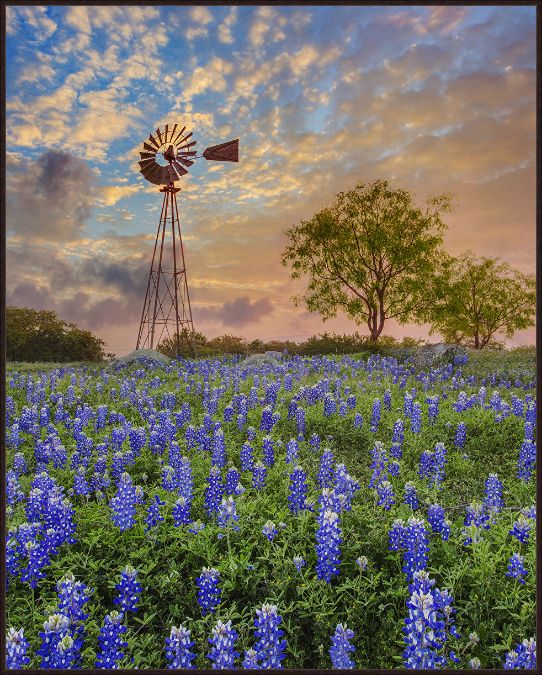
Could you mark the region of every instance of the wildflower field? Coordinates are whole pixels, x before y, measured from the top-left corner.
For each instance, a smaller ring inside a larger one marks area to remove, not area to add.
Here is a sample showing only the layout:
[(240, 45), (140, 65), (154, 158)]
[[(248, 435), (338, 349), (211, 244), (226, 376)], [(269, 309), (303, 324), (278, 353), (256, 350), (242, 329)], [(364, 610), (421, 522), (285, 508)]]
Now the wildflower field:
[(7, 493), (7, 655), (9, 667), (235, 668), (503, 668), (534, 668), (535, 602), (535, 368), (533, 351), (516, 360), (508, 354), (462, 357), (427, 372), (416, 371), (410, 361), (375, 355), (283, 357), (277, 365), (246, 366), (236, 357), (175, 361), (166, 365), (146, 360), (134, 366), (77, 365), (27, 368), (13, 364), (8, 368), (6, 397)]

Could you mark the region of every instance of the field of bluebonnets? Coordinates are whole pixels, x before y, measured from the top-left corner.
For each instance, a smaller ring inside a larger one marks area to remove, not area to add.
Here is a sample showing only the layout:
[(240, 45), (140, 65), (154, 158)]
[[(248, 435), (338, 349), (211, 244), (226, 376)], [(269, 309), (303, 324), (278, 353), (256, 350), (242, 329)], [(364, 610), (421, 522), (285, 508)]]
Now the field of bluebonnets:
[(7, 374), (7, 654), (10, 667), (175, 667), (464, 668), (534, 667), (535, 601), (535, 447), (534, 352), (473, 355), (425, 372), (416, 372), (408, 359), (400, 363), (391, 356), (284, 357), (277, 366), (246, 367), (234, 357), (110, 368), (94, 365), (21, 368), (12, 364)]

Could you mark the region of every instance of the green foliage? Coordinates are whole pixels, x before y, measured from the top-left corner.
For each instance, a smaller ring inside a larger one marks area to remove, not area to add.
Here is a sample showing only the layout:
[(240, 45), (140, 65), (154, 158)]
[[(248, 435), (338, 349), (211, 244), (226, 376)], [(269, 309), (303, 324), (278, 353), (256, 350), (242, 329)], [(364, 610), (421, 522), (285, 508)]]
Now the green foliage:
[(524, 274), (495, 258), (475, 257), (470, 251), (457, 258), (447, 257), (443, 259), (440, 271), (431, 284), (433, 301), (428, 308), (427, 318), (432, 326), (432, 332), (439, 332), (446, 341), (464, 345), (477, 349), (500, 346), (495, 337), (500, 334), (510, 338), (517, 331), (534, 325), (536, 294), (536, 281), (534, 275)]
[(450, 209), (451, 199), (449, 195), (442, 195), (428, 200), (423, 210), (414, 204), (412, 194), (402, 189), (392, 189), (387, 181), (379, 180), (371, 184), (360, 184), (351, 190), (339, 193), (334, 203), (315, 214), (312, 218), (286, 230), (285, 234), (290, 242), (283, 253), (282, 262), (284, 266), (290, 265), (292, 279), (307, 275), (309, 282), (307, 290), (302, 299), (309, 311), (319, 312), (325, 321), (335, 316), (340, 308), (358, 324), (367, 323), (372, 341), (376, 341), (381, 334), (387, 319), (394, 318), (400, 323), (419, 320), (421, 310), (426, 306), (425, 288), (435, 268), (446, 227), (441, 216)]
[(8, 360), (17, 361), (101, 361), (107, 356), (104, 351), (105, 342), (95, 336), (91, 332), (77, 328), (75, 324), (64, 321), (52, 311), (7, 306), (6, 311), (6, 354)]

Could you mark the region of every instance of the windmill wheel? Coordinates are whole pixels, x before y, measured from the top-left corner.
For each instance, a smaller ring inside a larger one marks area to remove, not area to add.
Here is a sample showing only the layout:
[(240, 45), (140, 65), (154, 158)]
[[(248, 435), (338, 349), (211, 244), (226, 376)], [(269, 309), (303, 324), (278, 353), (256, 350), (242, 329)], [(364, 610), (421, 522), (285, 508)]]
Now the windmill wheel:
[[(158, 127), (155, 132), (156, 137), (150, 134), (148, 140), (143, 143), (143, 150), (139, 152), (141, 157), (140, 166), (140, 173), (150, 182), (158, 185), (171, 184), (188, 172), (186, 167), (190, 167), (194, 162), (188, 158), (196, 156), (196, 151), (191, 149), (197, 141), (191, 139), (193, 132), (186, 133), (186, 127), (179, 128), (178, 124), (171, 126), (166, 124), (163, 132)], [(160, 153), (167, 164), (163, 165), (157, 162), (157, 157)]]

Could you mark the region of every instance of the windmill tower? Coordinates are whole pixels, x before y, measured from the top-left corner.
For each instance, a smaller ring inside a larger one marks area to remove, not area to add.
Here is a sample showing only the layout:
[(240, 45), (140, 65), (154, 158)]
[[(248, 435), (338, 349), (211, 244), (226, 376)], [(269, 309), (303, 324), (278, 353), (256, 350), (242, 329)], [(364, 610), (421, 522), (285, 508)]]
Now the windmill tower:
[(183, 244), (176, 196), (180, 189), (174, 185), (188, 170), (198, 158), (203, 157), (207, 160), (238, 162), (238, 139), (208, 148), (199, 157), (194, 149), (196, 141), (191, 139), (193, 134), (183, 127), (178, 131), (179, 124), (171, 126), (166, 123), (164, 131), (156, 129), (156, 138), (151, 133), (141, 152), (140, 171), (147, 180), (161, 187), (159, 191), (163, 194), (161, 214), (158, 226), (137, 341), (136, 349), (153, 349), (164, 340), (172, 346), (177, 357), (181, 354), (181, 347), (188, 342), (191, 352), (195, 356), (194, 331)]

